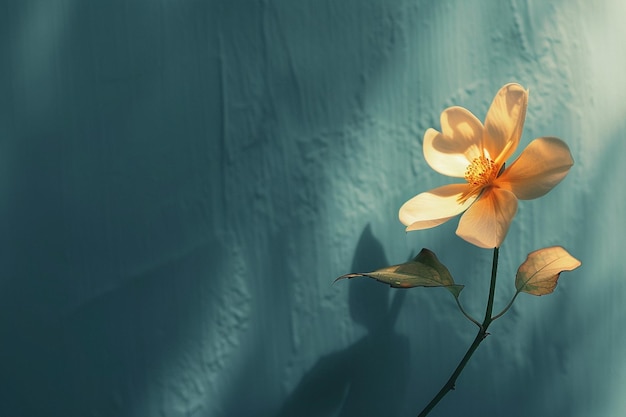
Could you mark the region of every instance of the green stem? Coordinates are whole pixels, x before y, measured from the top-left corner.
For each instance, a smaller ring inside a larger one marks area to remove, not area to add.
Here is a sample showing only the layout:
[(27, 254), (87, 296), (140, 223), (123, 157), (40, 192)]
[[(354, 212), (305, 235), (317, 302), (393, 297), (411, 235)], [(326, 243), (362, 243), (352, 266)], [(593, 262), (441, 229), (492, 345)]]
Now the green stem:
[(521, 291), (517, 291), (508, 304), (500, 313), (492, 317), (492, 321), (493, 321), (499, 318), (505, 314), (510, 308), (513, 304), (513, 303), (520, 292)]
[(479, 322), (466, 312), (462, 306), (457, 296), (455, 299), (460, 310), (463, 315), (469, 320), (475, 324), (480, 328), (481, 327), (481, 323)]
[(493, 320), (492, 315), (495, 292), (499, 248), (494, 248), (489, 295), (485, 314), (485, 318), (474, 340), (455, 370), (448, 380), (436, 395), (417, 417), (425, 417), (438, 403), (447, 393), (455, 388), (456, 381), (476, 349), (488, 334), (487, 329)]
[(485, 316), (483, 323), (483, 327), (487, 326), (491, 323), (492, 319), (492, 315), (494, 299), (496, 283), (496, 278), (498, 261), (499, 253), (499, 248), (494, 248), (490, 286), (489, 294)]

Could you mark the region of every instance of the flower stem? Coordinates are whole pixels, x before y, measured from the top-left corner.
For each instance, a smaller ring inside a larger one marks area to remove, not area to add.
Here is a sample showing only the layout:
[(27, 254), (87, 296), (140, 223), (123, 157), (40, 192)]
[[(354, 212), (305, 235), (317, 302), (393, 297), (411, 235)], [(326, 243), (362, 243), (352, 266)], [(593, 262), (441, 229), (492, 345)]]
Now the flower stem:
[(496, 282), (497, 266), (498, 266), (499, 248), (495, 247), (494, 250), (492, 264), (492, 270), (491, 274), (490, 287), (488, 299), (487, 306), (483, 323), (483, 327), (487, 327), (491, 323), (492, 319), (493, 306), (494, 300)]
[(448, 380), (425, 408), (421, 412), (417, 417), (425, 417), (438, 403), (447, 393), (455, 388), (456, 381), (476, 349), (488, 334), (487, 329), (493, 320), (492, 316), (495, 291), (499, 248), (494, 248), (493, 256), (491, 277), (489, 295), (484, 319), (474, 340), (464, 356)]

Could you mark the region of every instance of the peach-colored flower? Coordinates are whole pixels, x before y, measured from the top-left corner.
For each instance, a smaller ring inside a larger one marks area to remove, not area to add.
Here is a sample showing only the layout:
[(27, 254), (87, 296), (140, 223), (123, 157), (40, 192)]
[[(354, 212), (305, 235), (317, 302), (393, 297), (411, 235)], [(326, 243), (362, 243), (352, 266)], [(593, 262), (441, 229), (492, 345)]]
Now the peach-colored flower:
[(405, 203), (399, 212), (400, 221), (407, 226), (407, 231), (430, 228), (441, 224), (466, 210), (460, 220), (456, 233), (465, 240), (479, 247), (488, 248), (499, 247), (504, 239), (517, 209), (518, 200), (535, 199), (547, 193), (565, 177), (573, 162), (568, 146), (558, 138), (544, 137), (533, 140), (514, 162), (504, 170), (505, 162), (515, 151), (519, 143), (524, 123), (529, 92), (517, 84), (506, 84), (496, 95), (487, 114), (484, 125), (469, 111), (461, 107), (450, 107), (441, 113), (441, 133), (431, 128), (425, 132), (423, 148), (425, 159), (434, 170), (444, 175), (466, 179), (465, 183), (447, 185), (419, 194)]

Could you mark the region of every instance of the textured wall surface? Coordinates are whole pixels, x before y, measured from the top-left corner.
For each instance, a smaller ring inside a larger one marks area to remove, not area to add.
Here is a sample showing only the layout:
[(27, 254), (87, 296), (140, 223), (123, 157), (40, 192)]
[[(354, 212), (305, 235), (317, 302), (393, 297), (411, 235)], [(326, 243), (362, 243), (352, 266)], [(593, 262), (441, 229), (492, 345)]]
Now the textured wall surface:
[(491, 252), (471, 246), (454, 235), (457, 220), (434, 229), (406, 234), (396, 215), (401, 204), (413, 195), (449, 181), (429, 168), (422, 157), (422, 132), (439, 125), (439, 112), (451, 105), (463, 105), (483, 119), (492, 97), (501, 85), (515, 80), (531, 90), (522, 148), (536, 136), (559, 136), (569, 144), (576, 163), (567, 178), (545, 198), (523, 202), (502, 248), (496, 311), (512, 297), (514, 271), (531, 250), (560, 243), (583, 262), (582, 268), (563, 276), (554, 294), (544, 297), (520, 296), (511, 311), (495, 324), (449, 396), (433, 411), (432, 416), (622, 416), (626, 407), (625, 277), (621, 251), (625, 229), (626, 81), (626, 3), (619, 0), (587, 1), (249, 0), (3, 0), (0, 11), (0, 416), (413, 416), (443, 384), (473, 338), (476, 329), (460, 315), (447, 291), (435, 289), (395, 290), (368, 280), (331, 283), (341, 274), (402, 262), (425, 246), (432, 249), (466, 288), (461, 297), (468, 311), (480, 317), (486, 300)]

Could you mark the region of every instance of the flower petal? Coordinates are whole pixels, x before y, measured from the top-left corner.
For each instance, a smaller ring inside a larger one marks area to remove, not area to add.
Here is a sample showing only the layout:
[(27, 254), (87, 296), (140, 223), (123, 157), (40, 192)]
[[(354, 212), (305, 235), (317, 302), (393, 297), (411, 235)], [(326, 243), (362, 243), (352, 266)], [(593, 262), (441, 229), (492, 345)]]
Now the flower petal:
[(428, 129), (425, 134), (423, 147), (425, 159), (434, 170), (442, 174), (454, 177), (464, 177), (466, 168), (473, 159), (481, 155), (481, 145), (483, 134), (483, 127), (481, 122), (469, 111), (461, 107), (450, 107), (442, 112), (440, 120), (442, 129), (441, 133), (433, 129)]
[(427, 192), (421, 193), (409, 200), (400, 208), (399, 215), (400, 221), (407, 226), (407, 231), (417, 230), (430, 228), (443, 223), (465, 210), (473, 203), (477, 196), (471, 196), (464, 202), (461, 205), (458, 200), (468, 188), (468, 184), (452, 184), (433, 189)]
[(513, 193), (507, 190), (492, 187), (485, 189), (480, 197), (467, 211), (461, 218), (456, 233), (462, 238), (470, 243), (483, 248), (492, 248), (499, 247), (503, 241), (507, 233), (512, 220), (517, 210), (517, 199)]
[(524, 89), (521, 85), (512, 83), (502, 87), (496, 95), (489, 109), (485, 120), (485, 124), (483, 146), (489, 153), (490, 158), (500, 165), (506, 161), (515, 151), (518, 145), (521, 136), (526, 113), (528, 98), (528, 91)]
[(512, 191), (520, 199), (526, 200), (541, 197), (558, 184), (567, 174), (574, 162), (568, 147), (562, 140), (552, 137), (546, 137), (533, 140), (528, 146), (503, 174), (495, 182), (500, 187)]

